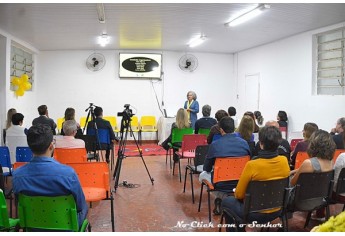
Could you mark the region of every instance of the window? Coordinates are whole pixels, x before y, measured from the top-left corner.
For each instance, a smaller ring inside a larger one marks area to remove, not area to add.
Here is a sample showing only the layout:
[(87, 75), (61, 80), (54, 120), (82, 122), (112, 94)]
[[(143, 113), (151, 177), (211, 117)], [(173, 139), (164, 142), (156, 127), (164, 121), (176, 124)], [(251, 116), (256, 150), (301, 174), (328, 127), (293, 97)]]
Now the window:
[[(27, 74), (29, 78), (29, 82), (33, 85), (33, 80), (34, 76), (33, 71), (33, 65), (34, 63), (33, 58), (33, 54), (30, 52), (23, 49), (16, 45), (12, 44), (11, 49), (11, 76), (21, 77), (21, 75), (26, 74)], [(11, 85), (11, 89), (14, 90), (14, 89)], [(29, 90), (30, 91), (32, 90), (32, 86)]]
[(317, 77), (316, 75), (317, 83), (317, 95), (345, 95), (344, 64), (345, 60), (344, 55), (345, 50), (344, 45), (344, 40), (345, 28), (340, 29), (336, 30), (317, 35)]

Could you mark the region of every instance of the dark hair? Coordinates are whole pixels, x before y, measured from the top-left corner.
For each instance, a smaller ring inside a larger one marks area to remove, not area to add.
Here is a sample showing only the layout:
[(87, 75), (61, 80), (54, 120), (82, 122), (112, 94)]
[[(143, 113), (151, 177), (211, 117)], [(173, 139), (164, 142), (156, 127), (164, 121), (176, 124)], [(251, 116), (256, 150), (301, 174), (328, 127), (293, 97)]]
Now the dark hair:
[(12, 121), (13, 125), (19, 125), (20, 122), (23, 121), (24, 117), (25, 116), (20, 113), (16, 113), (12, 115)]
[(278, 116), (280, 121), (287, 121), (288, 120), (287, 113), (284, 111), (279, 111), (277, 116)]
[(53, 134), (52, 130), (48, 125), (42, 124), (38, 124), (30, 127), (27, 134), (27, 141), (28, 145), (33, 153), (39, 155), (43, 154), (46, 152), (50, 145), (53, 140)]
[(235, 128), (234, 125), (234, 121), (231, 117), (227, 116), (223, 117), (219, 122), (219, 127), (222, 128), (225, 133), (233, 133)]
[(202, 113), (204, 117), (209, 117), (211, 112), (211, 106), (209, 105), (204, 105), (202, 108)]
[(307, 152), (310, 157), (318, 157), (322, 159), (332, 160), (336, 147), (336, 145), (331, 135), (327, 132), (323, 130), (319, 129), (312, 134), (309, 140), (309, 144), (308, 147)]
[(47, 106), (46, 105), (42, 105), (38, 107), (38, 111), (39, 115), (45, 115), (47, 111)]
[(248, 111), (244, 113), (244, 117), (246, 115), (250, 116), (255, 122), (255, 117), (253, 112), (249, 111)]
[(312, 134), (317, 130), (318, 130), (318, 128), (317, 124), (310, 122), (309, 122), (304, 125), (304, 129), (303, 129), (305, 134), (305, 138), (308, 140), (309, 140)]
[(94, 113), (96, 117), (98, 117), (102, 115), (103, 111), (103, 109), (102, 108), (97, 106), (94, 110)]
[(75, 109), (70, 107), (66, 109), (65, 112), (64, 117), (66, 121), (69, 120), (75, 120)]
[(259, 132), (259, 140), (260, 142), (263, 146), (263, 150), (272, 151), (276, 151), (282, 139), (282, 136), (280, 131), (277, 127), (273, 126), (264, 126), (266, 127), (262, 127)]
[(228, 116), (228, 113), (224, 110), (219, 110), (215, 113), (215, 117), (218, 122), (224, 117)]
[(236, 114), (236, 108), (232, 106), (228, 108), (228, 112), (229, 116), (235, 116)]
[(263, 116), (262, 116), (260, 111), (256, 111), (255, 110), (254, 115), (259, 125), (262, 125), (264, 120)]

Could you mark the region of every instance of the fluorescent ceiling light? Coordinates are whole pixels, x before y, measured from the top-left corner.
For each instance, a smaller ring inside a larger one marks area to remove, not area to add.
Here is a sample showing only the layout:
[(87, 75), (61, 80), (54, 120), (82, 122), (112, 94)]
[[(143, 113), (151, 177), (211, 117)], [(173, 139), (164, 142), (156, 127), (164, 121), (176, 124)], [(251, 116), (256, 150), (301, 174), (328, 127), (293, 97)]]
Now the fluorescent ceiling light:
[(103, 47), (105, 47), (108, 43), (109, 45), (110, 39), (110, 38), (107, 34), (103, 33), (102, 35), (98, 37), (98, 43)]
[(200, 36), (199, 36), (195, 38), (192, 39), (188, 44), (189, 47), (194, 47), (199, 45), (205, 41), (206, 40), (206, 36), (202, 35)]
[(100, 23), (105, 23), (105, 16), (104, 7), (103, 3), (99, 3), (97, 4), (96, 5), (97, 9), (98, 19)]
[(266, 4), (262, 4), (252, 10), (243, 14), (236, 18), (225, 24), (225, 26), (236, 26), (249, 20), (261, 14), (265, 9), (269, 9), (270, 7), (270, 5)]

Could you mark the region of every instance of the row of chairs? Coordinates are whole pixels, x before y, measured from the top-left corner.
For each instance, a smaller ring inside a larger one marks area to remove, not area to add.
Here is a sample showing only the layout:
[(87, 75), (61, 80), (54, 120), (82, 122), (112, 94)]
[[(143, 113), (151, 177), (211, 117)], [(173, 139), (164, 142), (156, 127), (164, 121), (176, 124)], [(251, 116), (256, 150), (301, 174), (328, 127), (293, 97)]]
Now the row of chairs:
[[(301, 152), (301, 151), (297, 153), (295, 163), (295, 169), (298, 169), (304, 161), (305, 160), (309, 158), (310, 158), (307, 152)], [(333, 163), (335, 163), (340, 154), (345, 152), (345, 149), (336, 149), (334, 154), (333, 157)]]

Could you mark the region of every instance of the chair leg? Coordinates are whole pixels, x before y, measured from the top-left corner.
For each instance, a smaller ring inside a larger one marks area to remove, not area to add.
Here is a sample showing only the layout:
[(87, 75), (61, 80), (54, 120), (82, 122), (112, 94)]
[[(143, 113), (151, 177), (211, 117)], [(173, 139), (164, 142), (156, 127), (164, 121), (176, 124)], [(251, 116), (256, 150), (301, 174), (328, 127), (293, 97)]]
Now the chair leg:
[(111, 218), (112, 228), (112, 232), (115, 232), (115, 228), (114, 217), (114, 202), (113, 204), (114, 198), (113, 199), (113, 194), (111, 191), (110, 195), (111, 205), (111, 210), (110, 208), (111, 212)]
[(181, 171), (181, 162), (180, 164), (181, 160), (180, 157), (178, 162), (179, 166), (179, 174), (180, 182), (182, 182)]
[(201, 188), (199, 200), (198, 212), (200, 212), (202, 197), (204, 183), (201, 183)]
[(185, 193), (186, 185), (187, 171), (189, 170), (187, 166), (186, 167), (185, 172), (184, 185), (183, 193)]
[(192, 199), (193, 205), (195, 203), (194, 196), (194, 191), (193, 180), (193, 176), (194, 172), (191, 171), (190, 173), (191, 181), (191, 185), (192, 195)]
[(328, 204), (326, 207), (326, 221), (329, 219), (330, 215), (330, 209)]
[(304, 228), (306, 228), (309, 223), (311, 217), (312, 211), (309, 211), (305, 222)]
[(345, 211), (345, 203), (342, 210), (343, 211)]
[(207, 193), (208, 191), (208, 208), (209, 218), (209, 222), (211, 222), (211, 209), (210, 196), (210, 192), (208, 189)]
[[(223, 223), (224, 216), (224, 213), (222, 211), (220, 222), (221, 227)], [(221, 232), (222, 232), (222, 227), (221, 228), (220, 226), (218, 231)]]

